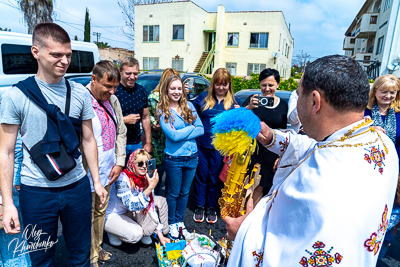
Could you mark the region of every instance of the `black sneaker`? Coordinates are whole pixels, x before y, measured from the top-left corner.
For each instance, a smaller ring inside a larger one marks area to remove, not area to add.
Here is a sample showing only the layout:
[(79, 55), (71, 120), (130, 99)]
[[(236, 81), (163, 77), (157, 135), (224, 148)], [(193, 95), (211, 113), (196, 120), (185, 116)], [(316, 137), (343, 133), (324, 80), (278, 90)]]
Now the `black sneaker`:
[(214, 207), (211, 207), (207, 209), (207, 214), (206, 219), (207, 223), (213, 224), (217, 222), (217, 219), (218, 217)]
[(193, 216), (194, 221), (200, 223), (204, 221), (204, 214), (205, 212), (203, 207), (198, 207), (195, 211), (194, 215)]

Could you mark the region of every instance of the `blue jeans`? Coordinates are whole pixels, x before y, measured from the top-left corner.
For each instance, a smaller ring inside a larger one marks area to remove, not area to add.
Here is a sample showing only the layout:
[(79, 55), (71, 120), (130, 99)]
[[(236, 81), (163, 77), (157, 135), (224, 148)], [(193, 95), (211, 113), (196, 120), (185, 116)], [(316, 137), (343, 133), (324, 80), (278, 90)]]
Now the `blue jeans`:
[(186, 210), (190, 188), (195, 174), (198, 161), (197, 153), (190, 156), (175, 156), (165, 155), (164, 159), (164, 163), (165, 171), (167, 177), (166, 179), (167, 187), (166, 198), (168, 206), (168, 223), (172, 224), (180, 222), (183, 222), (183, 218)]
[[(13, 196), (14, 204), (19, 212), (19, 217), (21, 225), (21, 233), (16, 235), (12, 235), (4, 233), (4, 229), (0, 230), (0, 267), (12, 267), (23, 266), (30, 267), (31, 263), (30, 258), (28, 252), (27, 254), (19, 255), (21, 252), (13, 253), (16, 247), (17, 243), (22, 245), (25, 240), (23, 233), (24, 226), (22, 222), (22, 218), (19, 206), (19, 194), (17, 190), (13, 187)], [(9, 246), (10, 242), (12, 244)]]
[(125, 167), (128, 161), (130, 156), (135, 150), (143, 148), (142, 147), (142, 142), (141, 142), (137, 144), (132, 144), (126, 145), (126, 156)]
[[(34, 243), (47, 241), (48, 243), (57, 241), (58, 220), (59, 216), (63, 227), (63, 235), (68, 249), (70, 253), (71, 266), (81, 266), (90, 267), (91, 231), (91, 216), (92, 202), (89, 178), (86, 176), (78, 181), (66, 186), (58, 188), (44, 188), (21, 185), (20, 196), (21, 213), (24, 220), (25, 226), (31, 234), (27, 241)], [(55, 244), (45, 250), (38, 250), (29, 253), (32, 261), (32, 266), (55, 266), (54, 262)], [(39, 233), (42, 231), (41, 235), (33, 233)]]

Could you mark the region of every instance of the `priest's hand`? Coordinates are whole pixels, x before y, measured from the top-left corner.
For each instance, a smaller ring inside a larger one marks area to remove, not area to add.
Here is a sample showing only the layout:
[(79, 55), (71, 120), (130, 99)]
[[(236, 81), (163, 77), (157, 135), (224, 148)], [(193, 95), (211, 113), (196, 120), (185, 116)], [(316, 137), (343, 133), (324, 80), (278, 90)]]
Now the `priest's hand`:
[(233, 218), (228, 216), (223, 219), (224, 220), (226, 224), (227, 234), (227, 238), (231, 240), (234, 240), (238, 231), (240, 226), (244, 220), (253, 210), (253, 200), (254, 199), (250, 198), (246, 206), (246, 214), (237, 218)]
[(266, 124), (263, 122), (261, 122), (261, 130), (257, 137), (257, 140), (262, 144), (265, 146), (265, 145), (269, 145), (272, 141), (273, 137), (273, 133), (271, 128)]

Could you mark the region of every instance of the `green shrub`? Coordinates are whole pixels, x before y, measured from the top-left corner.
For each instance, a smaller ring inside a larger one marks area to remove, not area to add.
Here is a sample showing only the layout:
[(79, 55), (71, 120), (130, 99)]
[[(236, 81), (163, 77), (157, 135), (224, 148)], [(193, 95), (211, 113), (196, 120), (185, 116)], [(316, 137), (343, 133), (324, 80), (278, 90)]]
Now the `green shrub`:
[[(243, 77), (237, 77), (231, 76), (232, 80), (232, 84), (233, 92), (235, 93), (241, 90), (246, 89), (260, 89), (259, 78), (259, 74), (250, 74), (251, 78), (252, 79), (248, 80)], [(281, 82), (279, 86), (279, 90), (287, 90), (292, 91), (297, 89), (298, 83), (293, 79), (295, 78), (290, 78), (286, 80), (281, 79)], [(301, 74), (299, 74), (300, 76), (301, 78)]]

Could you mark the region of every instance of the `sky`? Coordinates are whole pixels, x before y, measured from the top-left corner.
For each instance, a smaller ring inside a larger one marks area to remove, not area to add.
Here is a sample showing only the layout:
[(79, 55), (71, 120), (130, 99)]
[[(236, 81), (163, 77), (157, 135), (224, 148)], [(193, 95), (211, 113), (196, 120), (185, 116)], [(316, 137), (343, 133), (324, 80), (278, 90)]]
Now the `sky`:
[[(344, 33), (350, 25), (366, 0), (277, 0), (191, 0), (208, 12), (217, 12), (217, 6), (221, 4), (225, 6), (225, 11), (282, 11), (287, 22), (290, 26), (291, 33), (294, 39), (294, 48), (293, 57), (302, 51), (310, 54), (313, 59), (326, 55), (335, 54), (344, 54), (343, 45)], [(99, 41), (106, 42), (113, 47), (119, 47), (134, 50), (133, 42), (122, 35), (120, 30), (125, 23), (117, 0), (55, 0), (55, 22), (61, 25), (69, 33), (72, 38), (77, 35), (79, 40), (83, 40), (84, 19), (87, 6), (91, 20), (91, 31), (101, 33)], [(23, 15), (18, 9), (17, 0), (0, 0), (0, 27), (10, 29), (14, 32), (27, 33), (27, 29), (24, 25)], [(92, 35), (91, 42), (96, 41), (96, 37)]]

